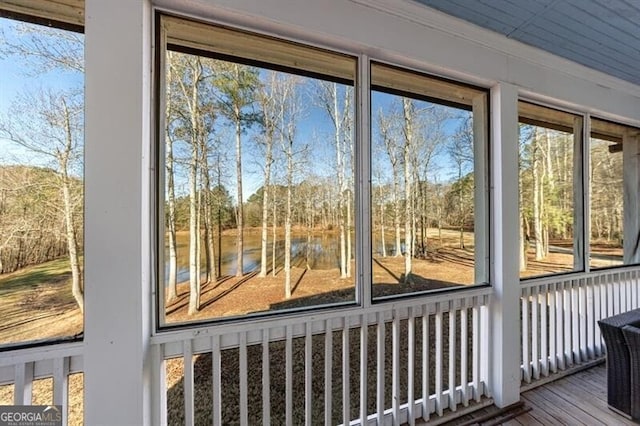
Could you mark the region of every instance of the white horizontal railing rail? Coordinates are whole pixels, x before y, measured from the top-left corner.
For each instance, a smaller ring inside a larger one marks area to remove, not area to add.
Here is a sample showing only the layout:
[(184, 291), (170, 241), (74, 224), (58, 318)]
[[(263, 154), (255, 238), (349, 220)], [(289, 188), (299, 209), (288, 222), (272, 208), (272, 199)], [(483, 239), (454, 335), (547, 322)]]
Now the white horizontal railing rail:
[[(153, 338), (155, 357), (154, 424), (179, 422), (189, 425), (204, 423), (222, 424), (235, 423), (246, 425), (255, 423), (314, 424), (324, 417), (324, 424), (414, 424), (416, 419), (442, 416), (446, 410), (453, 411), (485, 396), (486, 354), (481, 349), (485, 344), (488, 315), (480, 315), (487, 308), (492, 288), (478, 288), (417, 299), (408, 299), (382, 303), (366, 308), (355, 307), (235, 324), (229, 324), (159, 334)], [(167, 385), (171, 363), (181, 363), (183, 375), (177, 384)], [(212, 396), (204, 401), (197, 396), (204, 393)], [(185, 407), (175, 418), (175, 406)], [(203, 370), (208, 381), (202, 383)]]
[(556, 373), (570, 369), (601, 358), (606, 354), (597, 321), (607, 317), (640, 307), (640, 267), (632, 267), (611, 269), (565, 276), (547, 277), (523, 282), (521, 286), (522, 366), (522, 379), (525, 384), (530, 384)]
[(0, 357), (0, 386), (13, 385), (14, 405), (33, 405), (33, 389), (34, 381), (47, 378), (52, 378), (53, 405), (63, 405), (63, 425), (67, 424), (67, 412), (69, 393), (69, 375), (83, 371), (83, 343), (68, 343), (56, 345), (38, 346), (32, 348), (3, 352)]

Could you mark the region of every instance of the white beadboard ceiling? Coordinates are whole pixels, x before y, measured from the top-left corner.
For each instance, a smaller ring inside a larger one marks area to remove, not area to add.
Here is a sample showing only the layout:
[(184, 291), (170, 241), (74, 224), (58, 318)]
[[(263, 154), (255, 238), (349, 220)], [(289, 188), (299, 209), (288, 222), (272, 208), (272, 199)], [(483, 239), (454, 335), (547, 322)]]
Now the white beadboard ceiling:
[(638, 85), (640, 85), (640, 0), (414, 0), (424, 5), (504, 35), (508, 37)]

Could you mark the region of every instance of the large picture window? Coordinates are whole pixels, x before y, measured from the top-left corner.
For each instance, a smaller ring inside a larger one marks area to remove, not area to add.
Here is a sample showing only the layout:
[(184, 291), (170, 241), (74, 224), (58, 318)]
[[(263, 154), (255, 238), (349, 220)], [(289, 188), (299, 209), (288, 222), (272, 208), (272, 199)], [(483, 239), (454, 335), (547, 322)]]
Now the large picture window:
[(83, 280), (83, 249), (84, 219), (83, 215), (84, 53), (84, 39), (80, 27), (64, 24), (41, 17), (33, 20), (47, 25), (32, 24), (30, 17), (0, 11), (0, 318), (0, 345), (16, 345), (37, 341), (49, 341), (80, 336), (83, 330), (84, 287)]
[[(166, 16), (159, 16), (159, 151), (158, 210), (160, 326), (288, 312), (299, 309), (342, 304), (367, 303), (374, 299), (488, 283), (489, 235), (487, 152), (488, 91), (379, 63), (363, 64), (358, 71), (368, 73), (369, 88), (355, 81), (359, 63), (355, 57), (252, 33)], [(372, 183), (358, 177), (357, 166), (369, 163)], [(355, 132), (370, 119), (371, 142)], [(370, 100), (371, 118), (355, 108)], [(356, 241), (372, 247), (371, 253), (363, 253)], [(372, 275), (367, 274), (368, 256), (372, 256)], [(370, 201), (359, 195), (371, 193)]]
[(480, 90), (373, 62), (371, 69), (371, 125), (372, 129), (371, 164), (372, 173), (371, 202), (373, 295), (378, 298), (397, 294), (430, 291), (487, 282), (488, 230), (486, 170), (486, 93)]
[(639, 131), (633, 128), (598, 119), (591, 118), (591, 123), (589, 183), (590, 181), (590, 233), (589, 246), (590, 250), (589, 265), (591, 269), (622, 265), (634, 264), (640, 262), (638, 244), (638, 193), (637, 188), (639, 167), (638, 163)]
[(520, 277), (528, 277), (583, 270), (583, 201), (581, 153), (583, 128), (583, 118), (577, 115), (520, 101), (519, 106), (520, 136), (519, 145), (519, 189), (520, 231)]
[(161, 251), (159, 270), (164, 324), (252, 315), (322, 305), (355, 302), (354, 192), (355, 100), (356, 58), (266, 37), (174, 18), (161, 17), (161, 39), (165, 42), (161, 54), (161, 132), (160, 141), (161, 161), (159, 234)]

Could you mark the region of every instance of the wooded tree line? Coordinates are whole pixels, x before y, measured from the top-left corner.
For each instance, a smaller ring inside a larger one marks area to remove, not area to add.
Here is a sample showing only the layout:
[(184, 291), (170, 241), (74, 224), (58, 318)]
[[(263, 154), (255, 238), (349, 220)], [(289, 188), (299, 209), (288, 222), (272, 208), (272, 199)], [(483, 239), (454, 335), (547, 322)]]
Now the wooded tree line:
[[(314, 232), (332, 232), (338, 245), (336, 265), (340, 279), (352, 277), (354, 205), (353, 195), (354, 145), (354, 95), (353, 86), (172, 51), (166, 55), (165, 80), (165, 201), (168, 301), (177, 297), (177, 230), (189, 230), (189, 312), (195, 313), (200, 305), (201, 286), (220, 277), (221, 234), (235, 227), (236, 245), (236, 277), (249, 272), (243, 269), (245, 227), (259, 228), (261, 237), (259, 278), (282, 268), (285, 298), (291, 297), (292, 237), (306, 235), (308, 242)], [(433, 226), (459, 229), (459, 247), (465, 248), (464, 232), (473, 229), (473, 167), (474, 149), (471, 112), (404, 97), (390, 96), (375, 115), (372, 202), (376, 237), (383, 239), (381, 256), (386, 256), (386, 233), (394, 235), (393, 255), (405, 257), (405, 279), (410, 280), (413, 257), (428, 255), (427, 229)], [(257, 188), (248, 198), (243, 195), (247, 185)]]
[(591, 239), (597, 241), (604, 241), (609, 245), (622, 247), (623, 231), (623, 156), (621, 151), (610, 152), (611, 143), (603, 140), (591, 139), (591, 164), (589, 180), (591, 186), (590, 201)]
[[(467, 111), (432, 103), (394, 95), (385, 95), (374, 119), (374, 182), (372, 190), (375, 251), (374, 255), (385, 257), (389, 255), (405, 257), (404, 282), (411, 283), (412, 259), (417, 257), (425, 258), (435, 251), (443, 247), (442, 229), (456, 229), (459, 233), (458, 248), (465, 249), (465, 233), (474, 229), (474, 140), (472, 126), (472, 114)], [(431, 243), (427, 230), (435, 227), (438, 231), (437, 243)]]
[[(574, 205), (574, 187), (580, 183), (575, 182), (574, 169), (574, 134), (532, 125), (520, 124), (520, 212), (521, 216), (520, 239), (521, 243), (520, 270), (527, 270), (527, 252), (532, 252), (534, 260), (543, 260), (549, 256), (551, 246), (568, 247), (572, 252), (574, 232), (583, 232), (574, 228), (574, 214), (581, 214), (581, 208)], [(609, 152), (609, 143), (603, 141), (591, 140), (591, 163), (589, 180), (591, 192), (590, 199), (591, 242), (603, 242), (608, 245), (621, 246), (623, 220), (622, 169), (622, 154)], [(567, 264), (558, 266), (572, 267), (573, 263), (570, 259)]]
[[(28, 265), (63, 257), (69, 258), (72, 292), (80, 309), (83, 310), (83, 280), (81, 256), (83, 251), (83, 151), (84, 101), (83, 97), (84, 47), (82, 34), (26, 23), (17, 23), (0, 33), (0, 55), (18, 61), (24, 74), (19, 80), (27, 87), (12, 100), (9, 109), (0, 115), (0, 138), (13, 147), (2, 159), (5, 165), (0, 167), (0, 257), (2, 273), (9, 272)], [(49, 84), (56, 79), (64, 80), (65, 84)]]
[[(350, 277), (351, 242), (353, 206), (353, 90), (350, 86), (214, 59), (170, 51), (166, 57), (165, 82), (165, 209), (168, 256), (168, 300), (177, 296), (177, 231), (188, 222), (189, 244), (189, 313), (195, 313), (200, 305), (201, 286), (220, 277), (221, 237), (225, 229), (234, 226), (236, 236), (236, 277), (244, 276), (244, 235), (246, 226), (260, 227), (261, 247), (260, 278), (276, 271), (275, 259), (282, 259), (285, 298), (291, 297), (292, 237), (295, 228), (314, 229), (336, 229), (340, 240), (339, 270), (342, 278)], [(249, 198), (243, 195), (248, 181), (256, 190)], [(279, 245), (276, 230), (283, 230), (284, 246)]]
[[(64, 214), (60, 175), (54, 170), (47, 168), (24, 166), (0, 166), (0, 234), (3, 238), (0, 242), (0, 274), (13, 272), (25, 267), (68, 256), (68, 243), (65, 230), (66, 224)], [(73, 207), (73, 228), (78, 241), (82, 241), (82, 213), (81, 208), (82, 182), (76, 179), (70, 179), (70, 192), (73, 197), (71, 203)]]

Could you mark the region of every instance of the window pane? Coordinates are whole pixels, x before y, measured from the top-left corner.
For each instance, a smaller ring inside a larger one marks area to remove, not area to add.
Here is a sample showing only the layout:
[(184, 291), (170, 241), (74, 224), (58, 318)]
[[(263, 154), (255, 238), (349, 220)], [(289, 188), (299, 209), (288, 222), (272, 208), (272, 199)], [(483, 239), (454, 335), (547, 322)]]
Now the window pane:
[(83, 331), (82, 309), (83, 301), (83, 90), (84, 82), (83, 35), (54, 28), (0, 18), (0, 152), (0, 317), (4, 318), (0, 331), (0, 344), (4, 344), (77, 335)]
[(581, 255), (578, 251), (580, 246), (577, 242), (582, 233), (582, 226), (576, 219), (582, 216), (581, 200), (575, 200), (576, 192), (581, 192), (581, 178), (574, 173), (574, 162), (579, 161), (575, 154), (575, 146), (581, 146), (582, 117), (526, 103), (519, 102), (520, 126), (519, 156), (520, 210), (520, 277), (527, 277), (551, 274), (582, 269)]
[[(165, 52), (165, 129), (162, 188), (164, 219), (160, 233), (163, 245), (162, 282), (165, 288), (165, 323), (233, 317), (329, 304), (355, 301), (353, 177), (354, 133), (354, 83), (292, 68), (218, 55), (215, 46), (207, 46), (208, 52), (178, 48)], [(230, 40), (237, 45), (243, 33), (236, 33)], [(305, 54), (312, 56), (316, 50), (310, 48)]]
[[(634, 191), (629, 191), (630, 199), (624, 200), (625, 169), (628, 169), (628, 180), (634, 175), (637, 165), (634, 159), (637, 145), (637, 130), (629, 127), (597, 119), (591, 119), (590, 157), (590, 264), (591, 269), (637, 263), (633, 254), (637, 249), (633, 241), (637, 232), (633, 231), (634, 223), (625, 223), (625, 209), (635, 210), (632, 204), (637, 202), (637, 196)], [(626, 231), (628, 241), (627, 253), (623, 253)], [(625, 148), (631, 155), (625, 160)]]
[(476, 196), (476, 188), (483, 188), (484, 167), (476, 168), (478, 150), (482, 150), (481, 135), (476, 134), (473, 108), (474, 98), (483, 97), (484, 92), (451, 83), (373, 63), (372, 68), (371, 118), (372, 128), (372, 186), (371, 191), (372, 225), (373, 297), (433, 290), (484, 282), (487, 278), (477, 273), (485, 269), (475, 261), (477, 255), (487, 253), (484, 244), (477, 245), (476, 224), (477, 218), (486, 216), (475, 208), (480, 204)]

